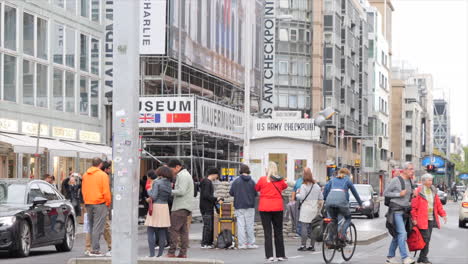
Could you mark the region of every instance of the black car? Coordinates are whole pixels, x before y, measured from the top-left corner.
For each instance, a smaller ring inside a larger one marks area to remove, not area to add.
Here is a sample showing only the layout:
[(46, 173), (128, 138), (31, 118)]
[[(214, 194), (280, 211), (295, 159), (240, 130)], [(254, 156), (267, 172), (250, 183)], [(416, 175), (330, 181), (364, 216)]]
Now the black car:
[(363, 204), (361, 210), (356, 210), (359, 206), (356, 200), (349, 189), (350, 205), (350, 210), (353, 215), (365, 215), (369, 218), (379, 217), (380, 207), (380, 200), (376, 192), (374, 192), (372, 186), (367, 184), (354, 184), (355, 187)]
[(39, 180), (17, 179), (0, 179), (0, 250), (7, 250), (16, 257), (25, 257), (29, 255), (31, 248), (54, 245), (58, 251), (64, 252), (70, 251), (73, 247), (75, 237), (76, 223), (75, 213), (72, 204), (67, 200), (51, 185), (44, 181)]

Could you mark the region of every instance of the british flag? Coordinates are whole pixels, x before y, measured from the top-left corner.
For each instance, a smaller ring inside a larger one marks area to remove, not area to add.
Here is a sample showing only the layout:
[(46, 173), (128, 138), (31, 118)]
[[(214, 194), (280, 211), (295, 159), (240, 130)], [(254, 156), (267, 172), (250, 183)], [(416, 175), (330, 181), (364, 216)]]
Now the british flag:
[(160, 114), (155, 114), (147, 113), (141, 114), (140, 112), (139, 123), (143, 124), (154, 123), (160, 123)]

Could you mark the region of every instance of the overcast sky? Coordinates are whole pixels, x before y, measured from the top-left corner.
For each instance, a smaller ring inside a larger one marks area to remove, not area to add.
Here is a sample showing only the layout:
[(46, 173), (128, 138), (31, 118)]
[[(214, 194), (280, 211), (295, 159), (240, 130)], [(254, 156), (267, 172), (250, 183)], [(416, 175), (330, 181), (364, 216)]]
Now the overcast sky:
[(464, 0), (392, 0), (395, 10), (393, 14), (393, 58), (403, 60), (418, 68), (420, 73), (429, 73), (433, 75), (434, 83), (434, 97), (440, 97), (445, 93), (445, 98), (450, 99), (451, 105), (450, 109), (451, 115), (452, 134), (461, 136), (464, 144), (468, 145), (468, 44), (467, 40), (468, 30), (468, 1)]

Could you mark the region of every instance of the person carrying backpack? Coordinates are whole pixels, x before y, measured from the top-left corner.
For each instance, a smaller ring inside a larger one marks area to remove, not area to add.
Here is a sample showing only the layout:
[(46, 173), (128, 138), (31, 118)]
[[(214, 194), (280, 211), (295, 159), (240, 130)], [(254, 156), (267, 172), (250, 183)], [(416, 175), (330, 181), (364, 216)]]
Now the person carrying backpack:
[(207, 177), (201, 181), (200, 186), (200, 201), (199, 205), (202, 216), (203, 222), (203, 229), (201, 245), (201, 249), (207, 249), (214, 248), (213, 243), (213, 233), (214, 225), (213, 227), (214, 217), (214, 210), (215, 204), (221, 199), (214, 196), (214, 191), (213, 182), (218, 178), (219, 174), (218, 169), (214, 168), (209, 168), (207, 171)]
[(416, 196), (412, 199), (411, 206), (411, 213), (413, 224), (418, 227), (426, 245), (420, 252), (419, 257), (417, 262), (424, 264), (431, 264), (427, 257), (429, 250), (429, 244), (431, 237), (433, 227), (436, 227), (440, 229), (440, 225), (439, 216), (442, 216), (446, 225), (447, 221), (447, 216), (442, 204), (437, 194), (437, 191), (432, 184), (433, 176), (430, 174), (424, 174), (422, 177), (422, 185), (416, 189)]
[(414, 166), (410, 161), (404, 164), (402, 176), (398, 176), (392, 179), (385, 190), (384, 195), (386, 200), (385, 204), (389, 206), (389, 210), (386, 216), (387, 218), (387, 225), (390, 233), (393, 237), (386, 260), (386, 263), (393, 264), (402, 263), (402, 262), (395, 257), (397, 247), (399, 248), (403, 264), (411, 264), (416, 262), (408, 255), (406, 247), (406, 241), (407, 235), (406, 226), (408, 221), (410, 221), (410, 215), (409, 213), (411, 209), (410, 202), (412, 195), (412, 185), (411, 180), (414, 175)]

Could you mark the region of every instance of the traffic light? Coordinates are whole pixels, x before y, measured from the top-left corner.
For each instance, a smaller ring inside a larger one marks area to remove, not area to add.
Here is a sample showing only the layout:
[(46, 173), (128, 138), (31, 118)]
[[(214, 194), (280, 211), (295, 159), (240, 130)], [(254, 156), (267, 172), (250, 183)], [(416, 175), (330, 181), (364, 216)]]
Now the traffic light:
[(436, 167), (434, 165), (430, 164), (431, 165), (427, 165), (426, 168), (427, 172), (435, 172), (436, 171)]

